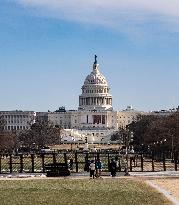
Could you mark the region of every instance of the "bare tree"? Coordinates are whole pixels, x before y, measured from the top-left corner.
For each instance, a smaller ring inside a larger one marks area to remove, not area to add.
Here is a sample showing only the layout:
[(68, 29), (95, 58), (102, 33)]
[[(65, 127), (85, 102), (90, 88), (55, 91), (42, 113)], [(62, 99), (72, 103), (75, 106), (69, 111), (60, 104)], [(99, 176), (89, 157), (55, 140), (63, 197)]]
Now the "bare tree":
[(145, 116), (140, 120), (129, 125), (130, 131), (131, 129), (134, 133), (134, 143), (136, 146), (141, 145), (155, 146), (156, 148), (160, 148), (177, 149), (179, 148), (179, 112), (177, 112), (173, 114), (168, 116)]
[(38, 121), (38, 119), (31, 127), (31, 129), (24, 131), (19, 134), (18, 139), (19, 143), (23, 146), (29, 147), (30, 148), (34, 146), (35, 145), (38, 149), (51, 145), (58, 144), (60, 139), (61, 129), (62, 128), (54, 127), (55, 126), (51, 123), (46, 121), (47, 120), (42, 120)]

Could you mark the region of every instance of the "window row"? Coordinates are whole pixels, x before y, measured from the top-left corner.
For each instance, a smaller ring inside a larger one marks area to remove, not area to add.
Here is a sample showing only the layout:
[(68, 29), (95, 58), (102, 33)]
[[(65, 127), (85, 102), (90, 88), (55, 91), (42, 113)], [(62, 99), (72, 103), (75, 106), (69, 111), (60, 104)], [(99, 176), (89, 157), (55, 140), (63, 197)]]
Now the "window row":
[(20, 117), (20, 119), (25, 118), (29, 118), (29, 116), (21, 115), (2, 115), (2, 117), (6, 119), (15, 118), (19, 119)]
[(17, 124), (26, 122), (26, 123), (28, 122), (24, 121), (20, 120), (21, 121), (17, 120), (11, 120), (9, 121), (4, 121), (8, 124)]
[(7, 130), (25, 130), (30, 128), (27, 126), (5, 126), (4, 129)]
[(108, 93), (109, 91), (109, 89), (106, 89), (102, 90), (104, 89), (96, 90), (84, 90), (83, 88), (83, 93)]

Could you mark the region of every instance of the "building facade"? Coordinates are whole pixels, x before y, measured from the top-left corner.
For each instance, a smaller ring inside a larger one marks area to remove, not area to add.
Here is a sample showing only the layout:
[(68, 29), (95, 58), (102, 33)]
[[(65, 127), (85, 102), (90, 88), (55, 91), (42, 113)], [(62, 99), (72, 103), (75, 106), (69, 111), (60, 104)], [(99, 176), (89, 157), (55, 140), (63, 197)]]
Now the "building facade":
[(122, 128), (126, 128), (126, 126), (130, 124), (134, 121), (137, 121), (140, 116), (144, 115), (148, 115), (148, 113), (147, 112), (139, 111), (136, 110), (131, 107), (133, 106), (127, 106), (127, 108), (125, 110), (117, 112), (117, 119), (118, 127)]
[(13, 111), (0, 111), (0, 115), (4, 121), (4, 130), (8, 131), (19, 130), (24, 130), (29, 129), (31, 125), (35, 122), (36, 112), (32, 111), (22, 111), (17, 110)]
[(42, 122), (43, 121), (49, 122), (48, 121), (48, 112), (36, 112), (36, 116), (35, 120), (38, 121)]

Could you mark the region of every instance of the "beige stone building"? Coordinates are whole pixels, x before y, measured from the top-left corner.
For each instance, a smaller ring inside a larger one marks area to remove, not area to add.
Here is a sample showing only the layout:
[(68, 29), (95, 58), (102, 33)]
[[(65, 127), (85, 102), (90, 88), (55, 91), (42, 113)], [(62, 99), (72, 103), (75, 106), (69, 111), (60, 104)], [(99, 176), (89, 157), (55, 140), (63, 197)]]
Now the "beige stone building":
[(30, 128), (31, 124), (33, 124), (35, 122), (36, 112), (32, 111), (22, 111), (17, 110), (13, 111), (0, 111), (0, 116), (2, 116), (5, 122), (4, 130), (10, 131), (15, 130), (25, 130)]
[(127, 128), (125, 127), (134, 121), (136, 121), (137, 120), (139, 116), (144, 115), (148, 115), (148, 113), (147, 112), (139, 111), (136, 110), (131, 107), (133, 106), (128, 106), (125, 110), (117, 112), (117, 119), (118, 127), (125, 128)]

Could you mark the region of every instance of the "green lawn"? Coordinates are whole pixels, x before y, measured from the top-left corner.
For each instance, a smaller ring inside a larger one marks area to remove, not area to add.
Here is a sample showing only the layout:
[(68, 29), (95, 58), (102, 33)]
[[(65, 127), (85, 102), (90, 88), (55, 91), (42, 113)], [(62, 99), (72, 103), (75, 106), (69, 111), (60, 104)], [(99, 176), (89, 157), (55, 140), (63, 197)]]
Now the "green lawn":
[(43, 204), (44, 205), (84, 205), (88, 204), (107, 205), (147, 205), (168, 205), (170, 204), (161, 194), (156, 192), (152, 189), (142, 182), (124, 179), (94, 179), (96, 180), (88, 179), (81, 180), (65, 179), (35, 179), (31, 180), (0, 180), (0, 205), (31, 205), (29, 204), (37, 205)]

